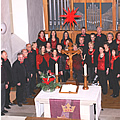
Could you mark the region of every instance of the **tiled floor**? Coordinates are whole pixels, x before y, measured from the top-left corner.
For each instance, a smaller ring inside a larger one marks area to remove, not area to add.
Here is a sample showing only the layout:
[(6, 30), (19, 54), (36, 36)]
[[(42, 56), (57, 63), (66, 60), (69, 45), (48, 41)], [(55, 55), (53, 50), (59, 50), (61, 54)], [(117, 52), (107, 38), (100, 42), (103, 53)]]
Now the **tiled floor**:
[(104, 108), (103, 111), (101, 111), (99, 118), (101, 120), (120, 120), (120, 109), (114, 109)]
[[(7, 114), (3, 117), (1, 117), (1, 120), (11, 120), (15, 120), (14, 117), (13, 117), (10, 119), (10, 116), (16, 116), (16, 117), (19, 116), (19, 120), (22, 120), (26, 118), (24, 117), (30, 116), (31, 117), (35, 117), (36, 116), (35, 111), (35, 106), (33, 105), (23, 105), (22, 107), (18, 107), (18, 105), (11, 106), (11, 109), (8, 110), (8, 113), (5, 113)], [(99, 118), (99, 120), (120, 120), (120, 109), (112, 109), (104, 108), (103, 111), (101, 111)], [(6, 118), (8, 118), (9, 116), (9, 119)]]

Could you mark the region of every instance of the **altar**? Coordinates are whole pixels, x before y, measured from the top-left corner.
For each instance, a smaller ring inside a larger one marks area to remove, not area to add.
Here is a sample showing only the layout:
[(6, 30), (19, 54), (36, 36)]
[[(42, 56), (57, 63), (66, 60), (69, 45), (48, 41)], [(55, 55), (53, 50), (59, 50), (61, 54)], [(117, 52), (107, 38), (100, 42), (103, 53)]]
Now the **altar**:
[(78, 91), (78, 93), (76, 94), (63, 93), (59, 93), (59, 89), (57, 89), (53, 92), (49, 92), (48, 94), (48, 92), (40, 91), (40, 93), (35, 97), (34, 102), (35, 100), (36, 116), (38, 117), (42, 117), (40, 116), (44, 114), (44, 118), (45, 117), (51, 118), (50, 111), (50, 106), (49, 99), (67, 99), (76, 100), (80, 100), (80, 113), (81, 119), (93, 120), (94, 114), (94, 106), (92, 105), (96, 104), (96, 120), (98, 120), (99, 114), (100, 116), (101, 106), (101, 86), (89, 86), (89, 89), (87, 90), (83, 90), (82, 86), (80, 84)]

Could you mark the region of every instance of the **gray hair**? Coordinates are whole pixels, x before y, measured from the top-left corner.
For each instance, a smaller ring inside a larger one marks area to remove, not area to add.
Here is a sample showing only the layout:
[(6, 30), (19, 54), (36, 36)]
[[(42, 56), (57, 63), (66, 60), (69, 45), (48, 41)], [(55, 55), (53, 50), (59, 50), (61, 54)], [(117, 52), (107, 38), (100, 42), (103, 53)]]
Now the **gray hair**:
[(96, 27), (99, 28), (102, 30), (102, 27), (98, 26)]
[(113, 39), (114, 37), (113, 33), (109, 32), (107, 35), (107, 38), (109, 34), (112, 35)]

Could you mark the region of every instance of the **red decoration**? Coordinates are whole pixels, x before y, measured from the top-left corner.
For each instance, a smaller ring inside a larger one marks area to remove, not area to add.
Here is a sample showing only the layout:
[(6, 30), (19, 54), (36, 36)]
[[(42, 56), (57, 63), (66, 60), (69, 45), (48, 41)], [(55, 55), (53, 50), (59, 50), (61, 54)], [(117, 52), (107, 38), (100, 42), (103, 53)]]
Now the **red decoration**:
[(49, 81), (48, 78), (43, 78), (43, 79), (42, 83), (46, 83), (48, 85), (52, 80), (53, 82), (55, 78), (49, 78)]
[(82, 16), (80, 15), (75, 15), (75, 14), (77, 11), (79, 7), (78, 8), (74, 10), (74, 8), (70, 13), (70, 11), (69, 7), (67, 12), (63, 7), (64, 12), (65, 10), (66, 15), (60, 15), (60, 17), (62, 17), (66, 18), (64, 24), (63, 22), (63, 26), (66, 22), (67, 24), (70, 23), (70, 28), (72, 23), (72, 26), (74, 21), (77, 25), (77, 23), (76, 20), (73, 18), (78, 18)]

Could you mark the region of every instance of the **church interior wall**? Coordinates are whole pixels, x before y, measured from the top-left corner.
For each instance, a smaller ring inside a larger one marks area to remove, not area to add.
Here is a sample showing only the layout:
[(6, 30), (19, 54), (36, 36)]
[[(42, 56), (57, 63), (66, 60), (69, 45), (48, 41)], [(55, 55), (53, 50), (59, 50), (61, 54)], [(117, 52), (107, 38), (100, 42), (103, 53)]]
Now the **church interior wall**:
[(1, 23), (5, 23), (7, 27), (7, 29), (5, 34), (1, 34), (1, 50), (6, 50), (8, 54), (8, 57), (11, 61), (12, 56), (12, 52), (11, 37), (11, 31), (10, 27), (11, 29), (10, 23), (10, 19), (9, 8), (9, 4), (8, 0), (1, 0)]
[[(17, 53), (21, 51), (25, 46), (27, 43), (31, 43), (36, 41), (38, 34), (38, 33), (42, 28), (43, 30), (43, 9), (42, 4), (43, 6), (42, 0), (22, 0), (18, 1), (14, 0), (9, 0), (9, 3), (8, 0), (1, 0), (1, 23), (3, 22), (6, 24), (7, 28), (7, 29), (6, 33), (1, 35), (1, 50), (6, 50), (7, 54), (8, 52), (8, 57), (11, 63), (12, 63), (16, 60), (17, 56)], [(10, 21), (13, 20), (12, 22)], [(12, 20), (11, 18), (12, 16)]]
[(30, 44), (31, 43), (37, 40), (38, 35), (39, 31), (43, 29), (43, 1), (41, 0), (27, 0), (27, 7), (28, 21), (28, 26), (29, 40)]

